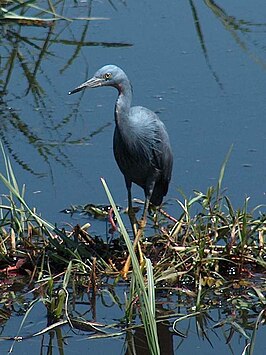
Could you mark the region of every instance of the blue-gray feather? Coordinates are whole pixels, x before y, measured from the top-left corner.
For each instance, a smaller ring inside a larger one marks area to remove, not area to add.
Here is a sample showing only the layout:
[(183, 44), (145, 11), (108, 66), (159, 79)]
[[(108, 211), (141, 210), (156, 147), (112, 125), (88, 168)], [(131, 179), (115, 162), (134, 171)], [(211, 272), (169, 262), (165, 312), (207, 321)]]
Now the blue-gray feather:
[(131, 184), (134, 183), (140, 186), (144, 189), (146, 200), (144, 211), (144, 216), (149, 202), (157, 206), (161, 204), (164, 196), (166, 195), (171, 177), (173, 162), (173, 158), (169, 138), (164, 125), (156, 114), (146, 108), (139, 106), (131, 107), (132, 95), (132, 88), (129, 80), (123, 70), (116, 66), (112, 65), (106, 65), (97, 71), (93, 77), (69, 93), (70, 94), (77, 92), (87, 87), (93, 88), (103, 86), (111, 86), (116, 88), (119, 94), (115, 106), (115, 120), (116, 124), (113, 141), (114, 154), (118, 165), (125, 178), (128, 191), (131, 198)]
[(159, 119), (157, 115), (144, 107), (137, 106), (130, 109), (126, 128), (121, 129), (120, 125), (116, 125), (114, 136), (114, 154), (119, 167), (126, 179), (135, 183), (143, 188), (146, 195), (149, 188), (149, 182), (155, 179), (155, 185), (150, 200), (150, 202), (157, 206), (161, 204), (164, 196), (166, 195), (171, 176), (173, 160), (170, 145), (169, 138), (164, 125)]

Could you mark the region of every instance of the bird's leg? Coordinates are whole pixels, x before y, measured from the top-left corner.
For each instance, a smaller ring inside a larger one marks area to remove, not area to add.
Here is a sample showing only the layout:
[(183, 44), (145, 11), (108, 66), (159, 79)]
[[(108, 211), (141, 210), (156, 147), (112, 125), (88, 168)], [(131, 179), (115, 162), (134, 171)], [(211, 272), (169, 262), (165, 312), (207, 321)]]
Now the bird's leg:
[[(143, 213), (141, 219), (138, 223), (139, 227), (136, 231), (135, 238), (133, 244), (133, 248), (135, 252), (137, 245), (138, 247), (140, 258), (140, 263), (141, 265), (143, 261), (143, 257), (141, 248), (139, 244), (139, 242), (142, 236), (144, 228), (145, 228), (147, 219), (147, 215), (151, 196), (154, 188), (155, 183), (155, 179), (152, 179), (148, 185), (148, 187), (145, 191), (145, 196), (146, 194)], [(122, 271), (122, 277), (126, 279), (128, 273), (131, 261), (130, 256), (128, 256), (128, 257)], [(129, 207), (131, 206), (132, 209), (131, 189), (131, 185), (132, 184), (128, 185), (126, 180), (127, 188), (128, 186)], [(134, 224), (134, 225), (136, 229), (136, 225)], [(135, 219), (134, 223), (137, 220)], [(135, 218), (135, 213), (134, 216)]]
[(134, 238), (136, 237), (137, 231), (137, 222), (135, 214), (132, 203), (131, 186), (132, 185), (131, 182), (127, 182), (126, 180), (126, 184), (128, 193), (128, 213), (129, 217), (133, 232)]
[(147, 215), (151, 197), (154, 189), (156, 179), (155, 178), (152, 174), (150, 180), (150, 181), (147, 182), (147, 187), (145, 190), (145, 200), (143, 212), (141, 220), (139, 222), (139, 226), (142, 231), (145, 228), (147, 220)]
[[(149, 204), (151, 194), (147, 194), (145, 200), (144, 208), (141, 220), (138, 222), (139, 226), (138, 230), (136, 231), (135, 238), (133, 244), (133, 248), (135, 252), (137, 245), (138, 247), (140, 263), (141, 265), (143, 262), (143, 256), (141, 248), (139, 242), (142, 236), (143, 232), (144, 229), (146, 225), (147, 215)], [(129, 269), (131, 261), (131, 259), (129, 255), (128, 257), (122, 271), (122, 277), (126, 279)]]
[[(140, 258), (140, 263), (144, 262), (143, 261), (143, 258), (139, 241), (141, 237), (143, 230), (145, 226), (142, 228), (137, 229), (137, 222), (134, 210), (133, 209), (132, 202), (131, 187), (131, 183), (126, 180), (126, 184), (128, 192), (128, 213), (130, 221), (132, 226), (134, 237), (133, 248), (135, 252), (137, 245), (138, 247)], [(130, 254), (127, 258), (126, 262), (121, 272), (122, 277), (126, 280), (127, 276), (131, 262)]]
[(143, 229), (145, 228), (147, 220), (147, 215), (150, 201), (150, 197), (148, 196), (146, 196), (144, 206), (143, 213), (141, 218), (138, 224), (139, 224), (140, 229), (144, 230)]
[[(144, 259), (140, 244), (139, 242), (143, 234), (143, 231), (146, 225), (148, 208), (149, 206), (150, 197), (153, 190), (153, 186), (150, 191), (151, 192), (146, 195), (145, 202), (142, 217), (139, 222), (138, 221), (139, 227), (137, 231), (136, 230), (135, 238), (133, 244), (133, 246), (134, 252), (138, 246), (139, 256), (139, 261), (141, 266), (142, 264)], [(130, 266), (131, 260), (129, 255), (124, 266), (122, 275), (125, 279), (126, 277)]]

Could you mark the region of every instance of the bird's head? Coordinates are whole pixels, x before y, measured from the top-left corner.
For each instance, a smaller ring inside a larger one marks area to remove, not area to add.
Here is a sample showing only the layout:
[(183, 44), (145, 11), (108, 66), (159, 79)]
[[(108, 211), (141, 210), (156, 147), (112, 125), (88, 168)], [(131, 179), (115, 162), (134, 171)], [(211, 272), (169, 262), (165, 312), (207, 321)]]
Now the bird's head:
[(77, 87), (73, 90), (69, 92), (69, 95), (73, 94), (82, 90), (86, 88), (94, 88), (104, 86), (112, 86), (116, 88), (120, 91), (121, 91), (123, 86), (125, 82), (129, 82), (127, 77), (123, 70), (120, 68), (114, 65), (106, 65), (101, 68), (95, 73), (93, 77)]

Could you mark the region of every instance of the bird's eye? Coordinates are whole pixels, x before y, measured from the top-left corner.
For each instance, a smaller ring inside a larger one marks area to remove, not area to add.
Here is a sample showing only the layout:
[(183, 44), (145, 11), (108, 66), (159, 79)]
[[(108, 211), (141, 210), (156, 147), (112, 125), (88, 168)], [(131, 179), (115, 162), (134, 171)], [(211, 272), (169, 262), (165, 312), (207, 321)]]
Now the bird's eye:
[(109, 73), (105, 73), (103, 76), (104, 79), (107, 80), (111, 79), (112, 75), (112, 74), (108, 72)]

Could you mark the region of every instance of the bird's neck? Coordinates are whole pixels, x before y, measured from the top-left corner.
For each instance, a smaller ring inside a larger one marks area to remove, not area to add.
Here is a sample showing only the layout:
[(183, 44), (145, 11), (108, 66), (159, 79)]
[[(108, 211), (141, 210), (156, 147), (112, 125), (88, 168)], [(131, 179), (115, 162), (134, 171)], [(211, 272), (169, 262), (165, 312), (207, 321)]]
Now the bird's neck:
[(116, 123), (119, 127), (121, 121), (126, 122), (129, 118), (129, 112), (132, 100), (132, 89), (129, 81), (128, 81), (122, 85), (118, 88), (119, 94), (116, 102), (115, 109), (115, 117)]

